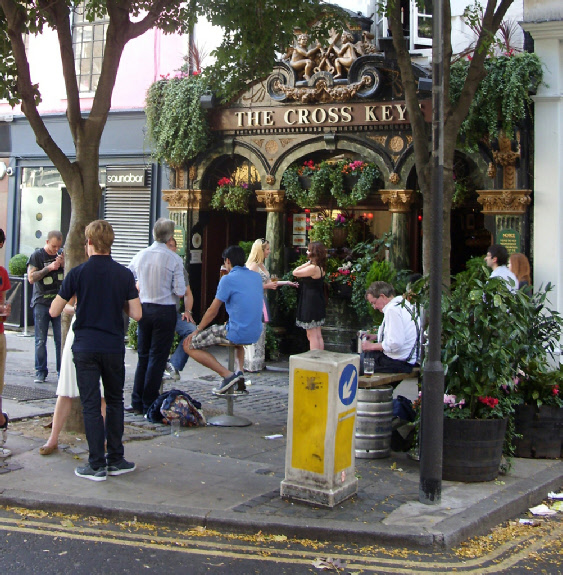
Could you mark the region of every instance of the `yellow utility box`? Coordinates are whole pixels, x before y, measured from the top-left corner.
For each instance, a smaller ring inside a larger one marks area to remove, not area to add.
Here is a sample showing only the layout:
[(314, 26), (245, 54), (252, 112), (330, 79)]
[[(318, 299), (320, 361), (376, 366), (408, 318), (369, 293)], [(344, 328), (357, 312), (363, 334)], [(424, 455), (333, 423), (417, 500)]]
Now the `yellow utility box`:
[(359, 362), (359, 355), (315, 350), (290, 357), (290, 377), (285, 476), (280, 489), (281, 496), (326, 506), (332, 507), (357, 492), (357, 479), (355, 475), (355, 431)]

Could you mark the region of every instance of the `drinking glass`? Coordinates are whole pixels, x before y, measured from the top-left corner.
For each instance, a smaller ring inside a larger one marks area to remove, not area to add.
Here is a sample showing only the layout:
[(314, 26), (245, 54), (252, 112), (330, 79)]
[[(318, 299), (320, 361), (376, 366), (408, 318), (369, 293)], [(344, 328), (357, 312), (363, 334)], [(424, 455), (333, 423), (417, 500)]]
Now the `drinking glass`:
[(172, 419), (170, 423), (171, 430), (171, 434), (177, 437), (179, 437), (180, 433), (180, 429), (181, 427), (179, 418), (175, 418), (177, 419)]
[(369, 357), (365, 357), (364, 360), (364, 375), (369, 376), (373, 375), (374, 371), (374, 358)]

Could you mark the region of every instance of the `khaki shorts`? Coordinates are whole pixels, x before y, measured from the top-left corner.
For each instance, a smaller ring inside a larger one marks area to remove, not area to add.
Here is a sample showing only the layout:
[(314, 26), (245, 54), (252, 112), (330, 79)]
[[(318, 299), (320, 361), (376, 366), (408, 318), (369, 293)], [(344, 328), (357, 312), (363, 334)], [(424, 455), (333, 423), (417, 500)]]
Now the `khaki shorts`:
[(231, 345), (237, 345), (226, 338), (227, 332), (226, 324), (221, 325), (213, 325), (198, 333), (191, 339), (191, 349), (200, 349), (216, 345), (226, 344)]

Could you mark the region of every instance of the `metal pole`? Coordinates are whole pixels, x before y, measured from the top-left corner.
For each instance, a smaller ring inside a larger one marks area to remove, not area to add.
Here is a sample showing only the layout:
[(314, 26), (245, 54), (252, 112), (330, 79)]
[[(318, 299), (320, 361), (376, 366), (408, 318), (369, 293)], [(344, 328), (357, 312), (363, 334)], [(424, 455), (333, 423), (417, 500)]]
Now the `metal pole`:
[(432, 198), (430, 215), (432, 224), (430, 267), (429, 338), (428, 357), (424, 370), (422, 387), (419, 501), (426, 504), (437, 504), (441, 503), (442, 477), (443, 415), (444, 374), (441, 360), (441, 310), (443, 241), (443, 143), (444, 121), (443, 60), (443, 2), (448, 0), (440, 0), (434, 3), (433, 24), (433, 73), (432, 96), (433, 113), (432, 124)]

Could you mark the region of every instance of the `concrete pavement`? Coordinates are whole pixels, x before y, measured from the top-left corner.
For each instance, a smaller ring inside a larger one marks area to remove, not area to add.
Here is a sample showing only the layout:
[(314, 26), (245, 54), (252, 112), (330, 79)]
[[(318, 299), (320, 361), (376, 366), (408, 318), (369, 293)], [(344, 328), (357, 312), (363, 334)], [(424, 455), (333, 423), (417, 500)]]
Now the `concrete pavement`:
[[(254, 425), (242, 428), (207, 427), (182, 429), (179, 438), (169, 434), (169, 427), (151, 424), (141, 417), (126, 414), (126, 458), (138, 464), (135, 472), (98, 483), (75, 477), (74, 468), (87, 460), (87, 450), (79, 448), (60, 450), (48, 457), (39, 456), (38, 449), (44, 442), (29, 435), (9, 432), (7, 446), (13, 452), (0, 466), (0, 502), (8, 504), (131, 518), (149, 522), (162, 521), (253, 533), (260, 530), (294, 537), (351, 541), (364, 544), (387, 544), (397, 546), (453, 546), (468, 537), (482, 533), (499, 522), (515, 517), (541, 501), (549, 491), (563, 488), (563, 461), (515, 459), (510, 473), (493, 482), (470, 484), (443, 481), (441, 505), (427, 506), (418, 502), (419, 476), (418, 464), (403, 453), (393, 453), (389, 459), (355, 461), (359, 481), (358, 494), (333, 509), (326, 509), (279, 498), (280, 482), (284, 477), (288, 384), (287, 362), (272, 365), (283, 370), (251, 374), (250, 395), (235, 402), (235, 413), (249, 418)], [(25, 338), (14, 332), (9, 332), (4, 408), (13, 420), (53, 413), (56, 379), (49, 376), (46, 384), (33, 384), (33, 338)], [(211, 389), (219, 381), (215, 374), (189, 360), (180, 382), (168, 383), (165, 388), (183, 389), (202, 402), (206, 417), (225, 411), (225, 400), (212, 396)], [(129, 403), (137, 355), (128, 349), (125, 402)], [(406, 381), (395, 392), (412, 397), (416, 394), (416, 382)], [(49, 337), (49, 371), (54, 374), (54, 350)], [(226, 349), (218, 348), (216, 353), (226, 359)], [(283, 438), (271, 439), (266, 437), (280, 434)]]

